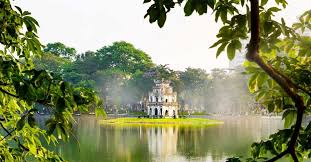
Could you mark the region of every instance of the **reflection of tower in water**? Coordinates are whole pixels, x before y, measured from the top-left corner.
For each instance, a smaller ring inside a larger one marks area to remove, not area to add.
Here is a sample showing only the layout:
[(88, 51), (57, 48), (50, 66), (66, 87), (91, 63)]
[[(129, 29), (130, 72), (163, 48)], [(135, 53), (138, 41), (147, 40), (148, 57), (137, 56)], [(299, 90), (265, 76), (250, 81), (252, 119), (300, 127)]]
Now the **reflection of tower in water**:
[(168, 157), (168, 156), (175, 155), (177, 152), (178, 128), (179, 127), (154, 127), (152, 128), (148, 128), (147, 131), (148, 145), (149, 151), (153, 154), (161, 157), (161, 159), (164, 159)]

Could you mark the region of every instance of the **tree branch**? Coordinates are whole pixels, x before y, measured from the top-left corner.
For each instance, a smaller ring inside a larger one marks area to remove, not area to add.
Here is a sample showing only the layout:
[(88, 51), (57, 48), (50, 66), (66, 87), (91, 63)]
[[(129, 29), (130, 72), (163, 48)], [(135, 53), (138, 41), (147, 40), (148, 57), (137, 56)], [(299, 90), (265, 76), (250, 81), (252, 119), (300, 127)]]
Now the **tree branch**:
[(271, 162), (275, 161), (289, 153), (292, 155), (294, 161), (298, 160), (295, 153), (295, 147), (301, 126), (304, 111), (306, 108), (303, 101), (302, 97), (297, 94), (297, 85), (293, 82), (286, 76), (282, 74), (270, 65), (265, 62), (259, 55), (259, 48), (260, 36), (259, 25), (260, 21), (259, 16), (259, 4), (258, 0), (250, 0), (251, 6), (251, 37), (250, 41), (248, 45), (248, 51), (246, 57), (249, 61), (254, 62), (259, 66), (275, 81), (279, 84), (279, 85), (294, 102), (297, 109), (297, 119), (294, 127), (294, 131), (288, 144), (287, 151), (282, 152), (281, 154), (267, 161)]
[(11, 131), (8, 131), (4, 126), (1, 121), (0, 124), (0, 125), (2, 128), (7, 134), (7, 135), (3, 137), (0, 141), (0, 142), (6, 138), (6, 137), (11, 136), (12, 136), (12, 134), (15, 130), (15, 129)]
[(286, 150), (284, 151), (271, 159), (270, 159), (265, 162), (273, 162), (281, 158), (289, 153), (289, 152), (290, 151)]
[(290, 153), (294, 162), (299, 162), (299, 161), (295, 152), (295, 150), (291, 151)]

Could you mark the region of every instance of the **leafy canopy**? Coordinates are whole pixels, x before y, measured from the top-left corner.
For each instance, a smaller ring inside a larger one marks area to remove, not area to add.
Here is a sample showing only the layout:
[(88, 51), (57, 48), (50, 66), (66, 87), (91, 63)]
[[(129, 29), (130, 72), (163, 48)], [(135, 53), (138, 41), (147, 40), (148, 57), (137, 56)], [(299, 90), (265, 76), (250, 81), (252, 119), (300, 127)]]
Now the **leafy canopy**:
[[(58, 75), (50, 73), (44, 70), (34, 69), (32, 61), (32, 56), (41, 55), (43, 46), (38, 39), (37, 32), (38, 23), (31, 15), (29, 11), (24, 11), (20, 8), (16, 6), (12, 6), (9, 0), (0, 0), (0, 74), (0, 151), (0, 161), (62, 161), (63, 159), (45, 147), (42, 143), (57, 143), (57, 138), (53, 135), (55, 134), (62, 139), (65, 140), (69, 137), (73, 122), (72, 113), (76, 110), (83, 109), (90, 104), (96, 104), (98, 111), (102, 113), (101, 103), (93, 91), (83, 88), (72, 88), (68, 82), (64, 82)], [(36, 104), (44, 105), (50, 110), (51, 114), (46, 123), (45, 129), (39, 127), (35, 117), (37, 110), (34, 106)]]
[(76, 53), (76, 49), (73, 49), (75, 48), (65, 46), (63, 43), (59, 42), (54, 42), (56, 43), (48, 43), (44, 49), (43, 50), (44, 52), (53, 54), (58, 56), (67, 57), (71, 57), (75, 56), (77, 52)]
[(145, 71), (149, 68), (153, 66), (152, 60), (151, 59), (149, 55), (148, 55), (144, 52), (140, 50), (135, 48), (132, 44), (122, 41), (120, 42), (114, 42), (113, 45), (109, 46), (105, 46), (97, 51), (96, 54), (96, 58), (100, 63), (101, 69), (113, 68), (117, 68), (124, 72), (130, 73), (134, 73), (136, 70)]

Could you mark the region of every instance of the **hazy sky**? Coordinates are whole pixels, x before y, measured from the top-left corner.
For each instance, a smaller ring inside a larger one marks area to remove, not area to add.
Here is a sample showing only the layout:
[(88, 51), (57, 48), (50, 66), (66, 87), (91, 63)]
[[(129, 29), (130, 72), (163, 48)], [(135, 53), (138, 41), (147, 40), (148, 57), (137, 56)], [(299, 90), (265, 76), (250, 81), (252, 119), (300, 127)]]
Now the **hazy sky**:
[[(182, 70), (188, 66), (210, 70), (209, 69), (217, 67), (228, 67), (228, 62), (224, 53), (216, 61), (215, 54), (216, 49), (209, 49), (210, 45), (217, 40), (215, 36), (221, 24), (215, 24), (213, 16), (208, 15), (198, 16), (184, 17), (182, 8), (178, 7), (173, 10), (168, 16), (166, 24), (161, 30), (156, 24), (149, 24), (148, 20), (143, 18), (149, 5), (142, 5), (143, 0), (18, 0), (14, 1), (25, 10), (29, 10), (40, 23), (39, 36), (43, 43), (60, 41), (69, 46), (76, 48), (79, 52), (83, 52), (87, 50), (96, 50), (115, 41), (123, 40), (132, 43), (136, 47), (144, 51), (150, 55), (155, 63), (162, 64), (169, 64), (171, 68)], [(286, 19), (290, 24), (296, 20), (298, 15), (311, 7), (311, 0), (289, 0), (289, 6), (280, 15)]]

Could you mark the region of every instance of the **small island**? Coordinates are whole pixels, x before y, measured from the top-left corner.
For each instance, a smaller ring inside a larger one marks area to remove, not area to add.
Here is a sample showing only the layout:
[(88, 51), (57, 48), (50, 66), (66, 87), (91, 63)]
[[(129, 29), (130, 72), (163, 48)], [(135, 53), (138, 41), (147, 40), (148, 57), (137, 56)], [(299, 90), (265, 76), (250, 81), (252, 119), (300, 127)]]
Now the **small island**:
[(212, 126), (216, 125), (223, 124), (223, 121), (215, 120), (204, 118), (175, 118), (177, 119), (171, 118), (145, 118), (114, 118), (116, 119), (112, 119), (102, 120), (100, 123), (104, 125), (108, 125), (127, 126), (142, 126), (140, 125), (147, 126), (182, 126), (201, 127)]

